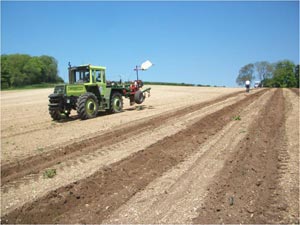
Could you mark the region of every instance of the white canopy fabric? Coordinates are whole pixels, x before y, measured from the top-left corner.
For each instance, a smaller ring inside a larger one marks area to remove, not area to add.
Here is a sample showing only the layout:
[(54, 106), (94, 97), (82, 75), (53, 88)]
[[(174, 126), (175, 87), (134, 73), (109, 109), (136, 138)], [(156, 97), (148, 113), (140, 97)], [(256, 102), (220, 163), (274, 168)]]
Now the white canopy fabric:
[(142, 70), (146, 70), (150, 68), (153, 64), (148, 60), (146, 61), (145, 62), (141, 64), (141, 68)]

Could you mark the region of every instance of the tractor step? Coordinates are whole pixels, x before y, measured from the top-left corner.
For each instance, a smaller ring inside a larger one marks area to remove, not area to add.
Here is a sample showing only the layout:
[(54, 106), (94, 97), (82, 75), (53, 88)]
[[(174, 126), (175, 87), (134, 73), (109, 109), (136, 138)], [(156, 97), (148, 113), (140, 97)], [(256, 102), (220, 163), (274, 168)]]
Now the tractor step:
[(48, 106), (59, 106), (59, 104), (57, 103), (49, 103)]

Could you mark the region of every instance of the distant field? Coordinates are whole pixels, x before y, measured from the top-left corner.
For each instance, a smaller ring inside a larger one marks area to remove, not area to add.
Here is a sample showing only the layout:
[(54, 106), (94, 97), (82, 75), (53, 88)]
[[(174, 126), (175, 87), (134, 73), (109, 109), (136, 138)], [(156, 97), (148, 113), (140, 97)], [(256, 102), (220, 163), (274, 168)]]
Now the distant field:
[(3, 91), (21, 90), (39, 89), (44, 88), (52, 88), (56, 86), (57, 85), (59, 84), (41, 83), (43, 84), (37, 84), (24, 86), (20, 87), (6, 88), (0, 89)]

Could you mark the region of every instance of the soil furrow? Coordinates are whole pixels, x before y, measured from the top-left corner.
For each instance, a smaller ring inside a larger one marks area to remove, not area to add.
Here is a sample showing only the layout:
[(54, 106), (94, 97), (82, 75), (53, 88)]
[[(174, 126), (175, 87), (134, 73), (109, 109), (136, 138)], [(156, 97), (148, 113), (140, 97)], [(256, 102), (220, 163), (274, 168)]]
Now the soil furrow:
[(146, 149), (138, 152), (99, 171), (87, 178), (74, 183), (51, 192), (46, 196), (13, 211), (2, 218), (2, 222), (9, 223), (94, 223), (99, 223), (111, 213), (139, 191), (143, 189), (153, 180), (183, 160), (194, 151), (196, 147), (205, 142), (208, 137), (213, 135), (224, 127), (228, 123), (246, 106), (262, 95), (266, 91), (261, 91), (248, 96), (244, 99), (207, 116), (185, 129), (152, 145)]
[(285, 119), (284, 115), (285, 109), (284, 98), (281, 89), (278, 89), (267, 104), (263, 109), (257, 120), (253, 122), (245, 139), (241, 141), (236, 150), (226, 162), (224, 167), (215, 178), (215, 182), (209, 187), (209, 192), (197, 218), (194, 219), (193, 223), (251, 223), (255, 224), (274, 223), (278, 223), (282, 215), (282, 209), (279, 203), (283, 202), (277, 192), (279, 191), (278, 180), (279, 164), (278, 157), (281, 149), (285, 149), (285, 136), (284, 125)]
[(196, 150), (181, 163), (150, 183), (144, 190), (138, 193), (109, 216), (109, 218), (102, 223), (110, 224), (192, 224), (192, 219), (197, 216), (197, 210), (207, 192), (207, 188), (214, 179), (214, 175), (218, 173), (222, 168), (229, 155), (235, 150), (235, 146), (247, 135), (247, 131), (253, 120), (255, 120), (262, 109), (270, 99), (274, 92), (273, 90), (263, 95), (240, 112), (240, 116), (241, 120), (233, 120), (229, 123), (220, 131), (214, 135), (208, 138), (206, 142), (198, 146)]
[(151, 119), (137, 121), (132, 125), (126, 125), (112, 131), (108, 132), (88, 138), (82, 141), (65, 146), (56, 148), (50, 151), (23, 159), (16, 162), (4, 165), (1, 166), (1, 180), (2, 178), (1, 186), (11, 181), (30, 174), (35, 174), (43, 169), (66, 160), (77, 157), (80, 155), (92, 152), (104, 146), (114, 144), (119, 141), (133, 136), (147, 130), (152, 129), (166, 121), (198, 110), (209, 105), (217, 103), (238, 95), (239, 92), (226, 95), (215, 99), (215, 100), (204, 102), (167, 113), (149, 118)]

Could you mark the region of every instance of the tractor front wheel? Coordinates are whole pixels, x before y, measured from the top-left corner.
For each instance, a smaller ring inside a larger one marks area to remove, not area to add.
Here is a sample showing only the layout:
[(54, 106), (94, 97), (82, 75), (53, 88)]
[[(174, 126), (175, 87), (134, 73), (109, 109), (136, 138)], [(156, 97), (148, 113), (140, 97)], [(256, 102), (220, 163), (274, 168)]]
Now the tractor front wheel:
[(76, 104), (77, 104), (77, 112), (79, 116), (82, 120), (93, 118), (97, 117), (99, 106), (97, 98), (93, 93), (87, 92), (79, 97)]
[(49, 108), (49, 113), (52, 119), (55, 120), (60, 120), (62, 118), (61, 115), (60, 111), (56, 109), (53, 109)]
[(112, 94), (111, 102), (110, 111), (112, 113), (118, 113), (123, 111), (123, 102), (122, 95), (120, 93), (116, 92)]
[(49, 113), (51, 117), (54, 121), (58, 121), (58, 120), (62, 119), (61, 113), (62, 109), (61, 104), (62, 106), (62, 97), (59, 95), (55, 94), (51, 94), (50, 96), (49, 94)]

